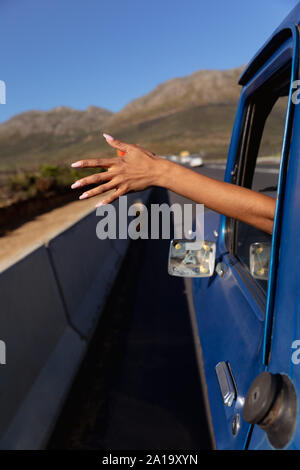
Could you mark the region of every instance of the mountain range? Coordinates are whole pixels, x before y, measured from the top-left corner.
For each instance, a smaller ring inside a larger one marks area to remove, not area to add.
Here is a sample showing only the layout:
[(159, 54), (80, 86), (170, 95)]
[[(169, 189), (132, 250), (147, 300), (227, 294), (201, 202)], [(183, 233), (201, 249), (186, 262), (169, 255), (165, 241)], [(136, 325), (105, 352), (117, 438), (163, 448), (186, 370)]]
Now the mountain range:
[(132, 101), (117, 113), (95, 106), (90, 106), (84, 112), (69, 107), (61, 106), (48, 111), (35, 110), (19, 114), (0, 124), (0, 171), (12, 171), (29, 168), (34, 169), (45, 163), (64, 164), (87, 156), (104, 155), (114, 155), (114, 151), (108, 147), (102, 136), (105, 131), (120, 139), (133, 143), (138, 143), (161, 155), (177, 153), (184, 149), (194, 153), (202, 153), (207, 158), (226, 157), (240, 89), (237, 83), (243, 67), (227, 70), (200, 70), (188, 76), (170, 80), (157, 86), (153, 91)]
[(121, 139), (146, 146), (159, 154), (177, 153), (181, 150), (189, 150), (193, 152), (203, 151), (209, 156), (225, 156), (240, 90), (237, 81), (243, 68), (227, 70), (200, 70), (188, 76), (173, 79), (159, 85), (148, 94), (132, 101), (117, 113), (92, 105), (83, 112), (69, 107), (61, 106), (48, 111), (34, 110), (19, 114), (0, 124), (0, 170), (14, 170), (39, 167), (42, 163), (68, 163), (76, 159), (95, 154), (112, 155), (112, 150), (108, 148), (102, 136), (102, 132), (107, 132)]

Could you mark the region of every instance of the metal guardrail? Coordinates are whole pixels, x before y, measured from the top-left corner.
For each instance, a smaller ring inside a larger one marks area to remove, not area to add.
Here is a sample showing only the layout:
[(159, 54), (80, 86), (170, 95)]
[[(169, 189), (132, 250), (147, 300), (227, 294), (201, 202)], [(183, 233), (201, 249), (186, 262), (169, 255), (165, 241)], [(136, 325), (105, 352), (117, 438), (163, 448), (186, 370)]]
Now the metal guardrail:
[[(94, 211), (51, 239), (46, 245), (39, 246), (16, 263), (10, 266), (0, 274), (0, 291), (1, 305), (0, 324), (1, 338), (6, 344), (6, 365), (0, 365), (0, 449), (38, 449), (44, 447), (58, 416), (70, 386), (86, 350), (88, 342), (96, 326), (129, 244), (129, 240), (99, 240), (96, 236), (96, 225), (98, 221)], [(141, 193), (128, 194), (129, 205), (137, 200), (147, 204), (150, 193), (150, 189)]]

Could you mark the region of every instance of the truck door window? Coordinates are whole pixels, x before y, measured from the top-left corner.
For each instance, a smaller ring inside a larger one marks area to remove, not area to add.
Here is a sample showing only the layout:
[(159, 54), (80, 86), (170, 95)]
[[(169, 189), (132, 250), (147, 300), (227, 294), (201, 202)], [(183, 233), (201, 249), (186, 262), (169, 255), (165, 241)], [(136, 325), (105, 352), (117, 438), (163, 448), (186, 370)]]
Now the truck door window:
[[(237, 183), (243, 186), (263, 193), (274, 198), (277, 196), (277, 185), (285, 124), (288, 99), (289, 83), (289, 72), (288, 70), (275, 81), (271, 82), (252, 98), (248, 104), (248, 128), (244, 137), (244, 147), (241, 151), (239, 162)], [(272, 236), (243, 222), (233, 221), (232, 226), (233, 239), (232, 244), (232, 251), (251, 276), (250, 263), (250, 246), (255, 243), (261, 244), (253, 246), (270, 246)], [(255, 277), (255, 281), (266, 293), (268, 280)]]

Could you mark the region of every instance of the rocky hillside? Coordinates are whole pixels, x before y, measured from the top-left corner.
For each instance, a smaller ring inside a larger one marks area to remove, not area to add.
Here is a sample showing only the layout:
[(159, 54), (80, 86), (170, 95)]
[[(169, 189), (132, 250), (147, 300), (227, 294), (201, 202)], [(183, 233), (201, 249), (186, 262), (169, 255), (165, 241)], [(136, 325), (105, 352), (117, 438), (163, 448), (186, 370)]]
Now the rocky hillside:
[(186, 77), (176, 78), (159, 85), (150, 93), (142, 97), (133, 100), (118, 113), (111, 117), (108, 123), (111, 127), (124, 126), (129, 122), (133, 124), (169, 115), (192, 107), (199, 106), (232, 104), (236, 104), (240, 93), (240, 89), (237, 83), (243, 69), (243, 67), (223, 71), (217, 70), (200, 70)]
[(85, 111), (76, 110), (72, 108), (61, 106), (48, 111), (41, 111), (35, 110), (19, 114), (4, 123), (0, 125), (0, 137), (16, 135), (22, 138), (41, 133), (50, 134), (54, 136), (63, 136), (76, 137), (79, 133), (83, 133), (97, 131), (99, 127), (113, 115), (111, 111), (93, 106), (88, 107)]
[(0, 125), (0, 168), (6, 167), (11, 168), (20, 166), (24, 167), (47, 162), (49, 160), (55, 160), (55, 154), (71, 145), (78, 144), (89, 141), (94, 134), (98, 132), (113, 114), (112, 112), (102, 108), (91, 106), (84, 111), (77, 110), (67, 107), (61, 106), (48, 111), (43, 111), (35, 110), (19, 114)]

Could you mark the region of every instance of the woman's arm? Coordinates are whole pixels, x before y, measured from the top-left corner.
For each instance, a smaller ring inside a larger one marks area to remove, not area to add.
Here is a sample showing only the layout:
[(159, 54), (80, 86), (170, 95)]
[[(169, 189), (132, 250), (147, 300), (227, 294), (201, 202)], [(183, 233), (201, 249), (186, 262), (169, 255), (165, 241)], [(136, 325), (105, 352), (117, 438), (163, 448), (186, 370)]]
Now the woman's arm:
[(107, 168), (107, 172), (100, 173), (78, 180), (73, 184), (72, 188), (84, 187), (86, 185), (101, 183), (100, 185), (82, 194), (79, 199), (84, 199), (98, 195), (115, 188), (117, 190), (102, 201), (98, 205), (107, 204), (130, 191), (137, 191), (145, 189), (150, 186), (160, 186), (173, 191), (198, 203), (204, 204), (208, 208), (256, 227), (268, 233), (272, 233), (275, 208), (275, 199), (246, 188), (216, 180), (198, 173), (175, 163), (162, 159), (151, 152), (137, 145), (126, 144), (104, 134), (107, 141), (111, 146), (126, 152), (126, 156), (113, 158), (84, 160), (76, 162), (72, 166), (78, 168), (102, 167)]

